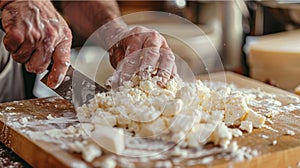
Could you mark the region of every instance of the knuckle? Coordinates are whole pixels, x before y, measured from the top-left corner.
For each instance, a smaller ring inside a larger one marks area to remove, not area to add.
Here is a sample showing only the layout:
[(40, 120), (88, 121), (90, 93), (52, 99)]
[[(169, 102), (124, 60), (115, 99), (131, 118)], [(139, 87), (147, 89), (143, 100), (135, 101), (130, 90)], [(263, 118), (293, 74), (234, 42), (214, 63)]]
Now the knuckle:
[(46, 37), (53, 40), (54, 39), (57, 37), (57, 31), (55, 30), (56, 29), (51, 26), (48, 26), (46, 32)]
[(39, 31), (33, 30), (32, 30), (31, 34), (35, 42), (36, 40), (36, 42), (39, 41), (40, 41), (41, 37), (41, 35)]
[(63, 30), (63, 34), (64, 40), (66, 40), (71, 41), (72, 39), (72, 33), (69, 27), (67, 26), (65, 26), (61, 29)]
[(61, 57), (70, 57), (71, 51), (71, 42), (67, 41), (58, 41), (57, 44), (54, 44), (54, 48), (55, 48), (53, 52), (53, 55), (54, 59), (61, 59)]
[(145, 28), (141, 26), (137, 26), (133, 28), (132, 31), (133, 32), (137, 32), (135, 33), (142, 32), (146, 29)]
[(55, 43), (58, 37), (58, 33), (57, 33), (56, 29), (51, 26), (47, 26), (46, 30), (44, 31), (43, 42), (42, 40), (43, 45), (46, 45), (47, 47), (51, 46), (52, 46), (52, 48)]
[(157, 38), (161, 38), (160, 34), (156, 31), (153, 30), (149, 32), (149, 35), (154, 38), (157, 39)]
[(7, 43), (17, 44), (21, 44), (23, 42), (24, 36), (17, 33), (14, 32), (16, 31), (8, 31), (6, 35)]
[(163, 56), (165, 61), (170, 62), (175, 62), (175, 56), (171, 50), (169, 49), (165, 50), (160, 54)]
[(68, 67), (70, 65), (70, 61), (69, 57), (60, 57), (60, 59), (55, 60), (55, 64), (61, 67), (62, 66)]
[(175, 58), (174, 54), (170, 52), (169, 54), (168, 52), (166, 59), (167, 57), (167, 60), (171, 62), (175, 62)]

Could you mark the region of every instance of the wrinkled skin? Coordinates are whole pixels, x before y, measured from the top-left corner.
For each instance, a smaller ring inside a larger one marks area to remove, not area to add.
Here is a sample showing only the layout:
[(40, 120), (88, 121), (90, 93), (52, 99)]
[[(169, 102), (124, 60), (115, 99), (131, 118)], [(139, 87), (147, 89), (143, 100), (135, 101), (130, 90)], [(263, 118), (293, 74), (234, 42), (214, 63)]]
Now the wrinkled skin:
[(56, 10), (50, 1), (15, 1), (6, 5), (2, 12), (2, 23), (6, 34), (3, 41), (6, 48), (12, 55), (14, 60), (20, 63), (24, 63), (27, 71), (35, 73), (40, 73), (46, 70), (53, 58), (53, 66), (48, 78), (48, 86), (55, 89), (62, 82), (69, 65), (70, 65), (70, 53), (72, 37), (70, 29), (65, 21)]
[[(174, 56), (167, 44), (165, 39), (158, 32), (142, 27), (137, 27), (131, 30), (129, 30), (127, 26), (121, 18), (119, 18), (120, 14), (116, 1), (110, 0), (112, 1), (92, 1), (82, 2), (78, 1), (74, 2), (64, 1), (62, 3), (63, 12), (67, 17), (72, 29), (78, 33), (78, 36), (74, 36), (74, 40), (77, 37), (87, 38), (96, 31), (100, 36), (96, 38), (100, 41), (105, 41), (105, 44), (101, 44), (109, 51), (111, 56), (110, 59), (111, 63), (116, 70), (113, 76), (108, 79), (107, 85), (114, 87), (121, 85), (123, 81), (130, 79), (136, 72), (140, 74), (142, 79), (145, 79), (151, 71), (155, 68), (159, 68), (157, 75), (164, 77), (161, 85), (164, 86), (167, 80), (176, 73), (176, 69), (174, 60)], [(124, 63), (126, 64), (122, 64), (123, 58), (125, 58)], [(76, 39), (75, 42), (82, 41)], [(142, 55), (142, 60), (139, 59)], [(141, 70), (143, 72), (137, 72)]]
[(114, 35), (118, 40), (113, 39), (112, 41), (116, 42), (110, 50), (110, 61), (112, 65), (116, 70), (112, 77), (108, 78), (107, 85), (112, 87), (116, 87), (122, 84), (122, 82), (130, 80), (133, 75), (138, 73), (142, 80), (148, 79), (152, 75), (157, 75), (162, 77), (162, 81), (158, 83), (160, 86), (165, 87), (166, 83), (171, 77), (176, 75), (176, 70), (175, 57), (168, 45), (164, 37), (160, 35), (157, 31), (153, 30), (143, 27), (135, 27), (133, 29), (121, 32), (119, 35)]
[[(53, 6), (50, 1), (44, 1), (19, 1), (11, 2), (5, 6), (2, 12), (2, 22), (6, 35), (3, 42), (7, 50), (11, 53), (14, 60), (25, 64), (27, 71), (35, 73), (40, 73), (46, 70), (52, 59), (53, 61), (53, 67), (48, 78), (48, 86), (55, 89), (63, 80), (68, 67), (70, 63), (70, 52), (72, 40), (72, 35), (70, 29), (65, 21)], [(162, 77), (162, 82), (158, 83), (163, 87), (169, 79), (176, 74), (175, 58), (166, 41), (158, 32), (142, 27), (137, 27), (130, 30), (123, 26), (120, 22), (109, 28), (110, 32), (105, 32), (102, 37), (111, 40), (108, 45), (110, 45), (110, 61), (114, 68), (117, 68), (115, 73), (108, 80), (109, 86), (119, 86), (125, 81), (130, 79), (134, 74), (139, 73), (141, 79), (146, 79), (151, 75), (157, 75)], [(113, 1), (89, 1), (85, 2), (77, 1), (62, 1), (61, 4), (63, 14), (68, 20), (72, 29), (77, 36), (76, 42), (80, 41), (84, 42), (90, 35), (105, 23), (118, 17), (119, 13), (117, 3)], [(109, 39), (113, 36), (118, 39)], [(120, 26), (122, 30), (119, 32)]]

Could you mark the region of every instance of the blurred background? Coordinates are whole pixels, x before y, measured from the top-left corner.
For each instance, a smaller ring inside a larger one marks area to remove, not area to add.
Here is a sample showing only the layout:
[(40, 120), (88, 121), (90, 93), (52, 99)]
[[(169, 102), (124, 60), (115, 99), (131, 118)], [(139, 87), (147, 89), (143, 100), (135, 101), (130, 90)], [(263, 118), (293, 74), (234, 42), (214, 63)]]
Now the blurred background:
[[(118, 1), (122, 15), (143, 11), (158, 11), (169, 12), (180, 16), (187, 19), (201, 28), (215, 47), (221, 59), (225, 69), (239, 73), (288, 90), (293, 90), (300, 82), (300, 77), (296, 77), (300, 72), (300, 47), (300, 32), (297, 30), (300, 26), (300, 0), (289, 0), (247, 1), (241, 0), (219, 1), (211, 1), (195, 0), (191, 1), (183, 0), (169, 0), (165, 1)], [(203, 73), (199, 65), (193, 65), (192, 53), (179, 47), (171, 40), (167, 39), (173, 51), (185, 59), (190, 65), (196, 75)], [(216, 53), (210, 48), (204, 45), (209, 41), (202, 41), (193, 39), (192, 43), (203, 52), (200, 53), (206, 58)], [(177, 31), (183, 35), (189, 30), (178, 27)], [(135, 24), (135, 20), (127, 20), (127, 24)]]

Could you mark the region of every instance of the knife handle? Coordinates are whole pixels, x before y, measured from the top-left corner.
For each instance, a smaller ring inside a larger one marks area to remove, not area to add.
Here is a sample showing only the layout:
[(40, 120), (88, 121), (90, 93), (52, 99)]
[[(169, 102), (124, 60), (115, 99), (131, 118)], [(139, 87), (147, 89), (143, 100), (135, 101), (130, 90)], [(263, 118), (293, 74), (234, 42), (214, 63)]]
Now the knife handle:
[(53, 64), (53, 59), (51, 57), (51, 61), (47, 68), (48, 71), (50, 72), (52, 70)]

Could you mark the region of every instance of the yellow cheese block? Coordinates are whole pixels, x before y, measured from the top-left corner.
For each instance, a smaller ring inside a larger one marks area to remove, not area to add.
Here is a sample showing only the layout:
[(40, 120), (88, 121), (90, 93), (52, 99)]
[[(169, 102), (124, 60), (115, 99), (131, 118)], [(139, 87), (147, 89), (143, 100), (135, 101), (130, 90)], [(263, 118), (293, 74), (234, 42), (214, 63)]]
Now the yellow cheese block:
[(249, 52), (248, 62), (250, 69), (250, 76), (255, 79), (265, 82), (271, 80), (281, 88), (292, 91), (296, 86), (300, 84), (300, 30), (296, 30), (292, 31), (272, 34), (259, 37), (258, 41), (250, 45)]

